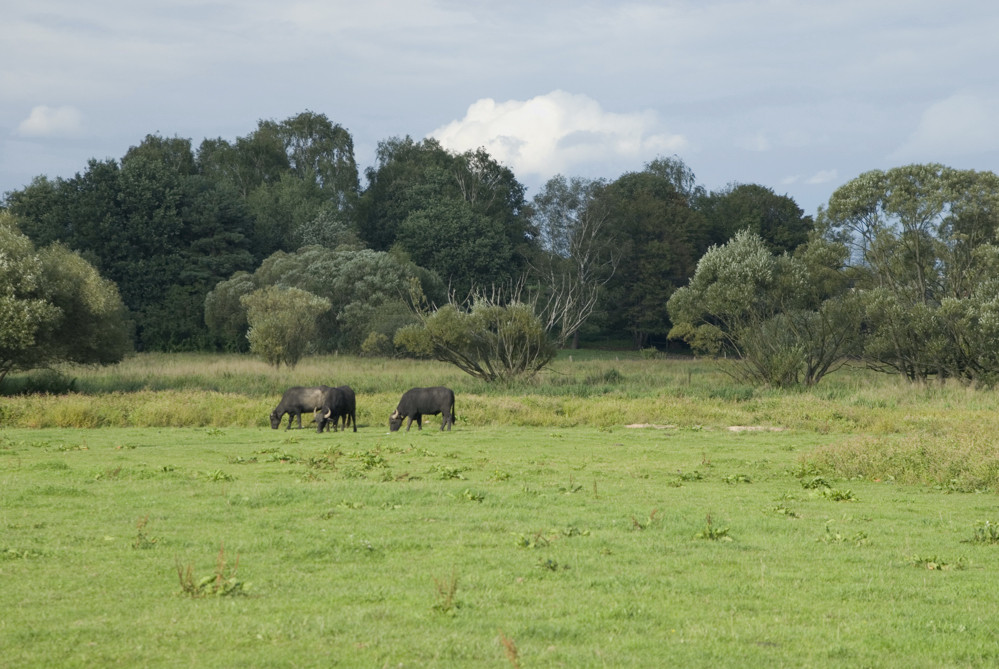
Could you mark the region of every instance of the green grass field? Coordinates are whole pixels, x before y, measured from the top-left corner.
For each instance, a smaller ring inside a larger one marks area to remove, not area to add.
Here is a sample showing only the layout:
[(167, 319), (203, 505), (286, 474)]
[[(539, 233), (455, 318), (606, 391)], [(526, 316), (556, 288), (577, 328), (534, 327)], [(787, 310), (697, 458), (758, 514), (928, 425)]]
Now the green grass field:
[[(890, 379), (854, 372), (805, 394), (734, 387), (706, 363), (577, 356), (540, 381), (516, 387), (484, 387), (431, 363), (326, 359), (301, 378), (345, 379), (358, 390), (358, 433), (269, 430), (266, 414), (297, 372), (268, 370), (231, 358), (141, 357), (112, 372), (79, 372), (75, 393), (0, 398), (0, 656), (5, 666), (450, 667), (759, 666), (994, 667), (998, 662), (999, 507), (995, 494), (996, 394), (957, 387), (915, 389)], [(440, 433), (435, 419), (421, 432), (388, 434), (385, 420), (402, 390), (423, 380), (455, 386), (459, 420), (453, 432)]]

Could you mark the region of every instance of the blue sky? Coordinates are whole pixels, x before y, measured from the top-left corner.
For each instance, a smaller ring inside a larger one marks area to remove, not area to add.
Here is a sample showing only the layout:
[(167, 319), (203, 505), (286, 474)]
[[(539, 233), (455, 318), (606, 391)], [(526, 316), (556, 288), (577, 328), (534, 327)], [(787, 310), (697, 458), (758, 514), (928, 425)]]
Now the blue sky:
[(249, 1), (17, 0), (4, 8), (0, 37), (0, 193), (23, 187), (35, 176), (72, 177), (92, 158), (119, 158), (148, 133), (191, 138), (196, 146), (205, 137), (232, 139), (251, 133), (260, 119), (281, 120), (306, 110), (324, 114), (350, 131), (361, 170), (374, 162), (376, 143), (392, 136), (435, 137), (456, 151), (483, 146), (516, 173), (531, 195), (552, 175), (614, 178), (662, 155), (679, 155), (709, 191), (734, 183), (757, 183), (791, 196), (811, 215), (836, 188), (866, 170), (933, 161), (964, 169), (999, 171), (999, 4), (991, 0), (682, 0), (650, 1), (486, 0)]

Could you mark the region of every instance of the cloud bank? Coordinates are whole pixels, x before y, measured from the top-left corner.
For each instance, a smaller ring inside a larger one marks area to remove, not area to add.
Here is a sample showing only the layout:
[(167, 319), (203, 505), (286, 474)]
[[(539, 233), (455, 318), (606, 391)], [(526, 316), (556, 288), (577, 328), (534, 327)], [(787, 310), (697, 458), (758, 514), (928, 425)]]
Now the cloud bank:
[(611, 161), (638, 164), (660, 155), (678, 152), (688, 144), (682, 135), (664, 132), (656, 114), (650, 111), (624, 114), (605, 111), (598, 102), (584, 95), (557, 90), (525, 101), (515, 100), (499, 102), (489, 98), (481, 99), (469, 106), (465, 116), (429, 133), (446, 148), (458, 152), (484, 147), (491, 156), (517, 173), (545, 177), (573, 171), (574, 166)]

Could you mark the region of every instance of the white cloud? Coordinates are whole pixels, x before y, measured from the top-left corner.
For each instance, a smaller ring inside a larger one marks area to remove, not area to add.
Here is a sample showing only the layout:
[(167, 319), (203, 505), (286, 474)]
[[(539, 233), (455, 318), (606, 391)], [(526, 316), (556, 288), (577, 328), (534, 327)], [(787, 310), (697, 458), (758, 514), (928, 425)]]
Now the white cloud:
[(970, 93), (959, 93), (933, 104), (924, 111), (917, 129), (891, 157), (898, 159), (925, 161), (940, 160), (942, 156), (950, 156), (976, 154), (999, 150), (999, 125), (995, 122), (999, 115), (999, 99), (984, 97)]
[(806, 183), (812, 185), (824, 184), (834, 182), (838, 177), (838, 173), (836, 169), (829, 170), (822, 170), (806, 180)]
[(452, 122), (430, 133), (448, 150), (463, 151), (484, 147), (494, 159), (510, 167), (515, 173), (548, 176), (569, 171), (573, 166), (596, 162), (623, 161), (634, 163), (652, 159), (661, 154), (674, 153), (688, 145), (683, 135), (664, 133), (655, 113), (650, 111), (624, 114), (607, 112), (594, 100), (586, 96), (558, 90), (525, 101), (513, 100), (501, 103), (489, 98), (478, 100), (469, 107), (464, 118)]
[(41, 105), (33, 108), (28, 118), (22, 121), (17, 128), (17, 134), (24, 137), (35, 137), (39, 138), (72, 136), (78, 134), (82, 127), (82, 114), (74, 107), (70, 106), (52, 107)]

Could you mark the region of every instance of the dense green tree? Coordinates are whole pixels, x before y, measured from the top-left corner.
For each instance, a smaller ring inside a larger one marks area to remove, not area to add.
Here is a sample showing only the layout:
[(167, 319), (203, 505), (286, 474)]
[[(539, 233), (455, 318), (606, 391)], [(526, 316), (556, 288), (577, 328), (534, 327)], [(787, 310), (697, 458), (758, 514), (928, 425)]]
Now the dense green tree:
[(644, 171), (624, 174), (601, 191), (597, 199), (600, 205), (608, 210), (608, 222), (620, 259), (617, 270), (606, 286), (605, 306), (612, 328), (629, 332), (636, 347), (644, 346), (651, 335), (666, 335), (671, 327), (665, 305), (671, 294), (692, 276), (698, 259), (709, 245), (710, 239), (702, 216), (691, 207), (691, 201), (701, 192), (693, 185), (693, 174), (678, 158), (653, 160)]
[[(197, 161), (203, 174), (216, 181), (225, 183), (240, 193), (247, 204), (255, 221), (253, 250), (259, 260), (278, 250), (291, 251), (303, 245), (323, 243), (345, 225), (356, 228), (356, 211), (359, 194), (359, 178), (354, 156), (353, 140), (349, 132), (323, 115), (307, 111), (279, 122), (270, 120), (260, 121), (254, 133), (230, 143), (222, 139), (206, 140), (201, 144)], [(333, 223), (338, 229), (326, 235), (322, 228), (325, 223)]]
[(900, 373), (912, 380), (924, 380), (931, 375), (952, 376), (980, 383), (993, 383), (999, 367), (992, 368), (988, 356), (969, 351), (969, 342), (986, 343), (992, 300), (988, 287), (999, 269), (999, 178), (994, 173), (957, 170), (934, 163), (867, 172), (834, 191), (827, 208), (820, 211), (818, 223), (827, 236), (843, 241), (851, 250), (851, 262), (857, 288), (865, 293), (866, 360), (874, 368)]
[(107, 364), (120, 361), (131, 348), (129, 325), (124, 306), (114, 284), (101, 277), (95, 269), (78, 255), (57, 243), (37, 251), (29, 238), (20, 232), (15, 218), (7, 212), (0, 212), (0, 382), (10, 371), (44, 367), (61, 361), (91, 364)]
[(205, 139), (198, 148), (197, 159), (199, 171), (214, 183), (228, 185), (245, 199), (261, 185), (274, 183), (290, 170), (290, 163), (282, 138), (274, 125), (261, 123), (256, 131), (231, 143), (221, 138)]
[(241, 270), (227, 280), (221, 281), (208, 293), (205, 299), (205, 321), (212, 336), (214, 345), (222, 350), (242, 352), (248, 350), (249, 343), (246, 337), (248, 326), (245, 309), (240, 299), (258, 288), (252, 274)]
[(242, 297), (241, 301), (246, 309), (249, 328), (247, 335), (250, 345), (250, 351), (276, 367), (283, 364), (293, 368), (302, 357), (314, 347), (317, 330), (317, 320), (320, 314), (330, 309), (329, 301), (295, 287), (270, 286), (255, 291)]
[(359, 233), (363, 241), (373, 250), (386, 251), (397, 241), (399, 227), (410, 214), (427, 206), (448, 189), (448, 173), (453, 157), (432, 138), (417, 143), (408, 136), (403, 139), (393, 138), (380, 142), (377, 149), (375, 165), (366, 170), (367, 185), (361, 198), (359, 219), (360, 223)]
[(736, 184), (717, 192), (704, 195), (696, 199), (695, 206), (704, 216), (713, 242), (719, 244), (726, 242), (741, 230), (748, 230), (761, 237), (773, 253), (791, 252), (808, 240), (808, 236), (814, 225), (812, 218), (806, 215), (791, 197), (778, 195), (770, 188), (754, 184)]
[(8, 196), (8, 207), (24, 221), (23, 229), (39, 246), (58, 241), (75, 250), (96, 266), (100, 273), (117, 284), (123, 300), (134, 316), (138, 344), (144, 348), (161, 350), (202, 348), (208, 335), (202, 318), (205, 295), (217, 281), (253, 264), (248, 237), (253, 225), (245, 207), (230, 189), (218, 188), (196, 172), (189, 141), (148, 136), (141, 145), (131, 148), (119, 165), (113, 161), (90, 161), (86, 172), (67, 180), (36, 179), (28, 188)]
[(326, 201), (334, 204), (338, 210), (352, 211), (356, 205), (359, 188), (358, 170), (355, 162), (353, 140), (349, 132), (338, 124), (334, 124), (324, 115), (306, 111), (277, 124), (270, 122), (261, 122), (261, 128), (269, 126), (281, 138), (292, 170), (300, 179), (315, 183), (323, 194)]
[(302, 180), (288, 171), (276, 181), (262, 184), (251, 192), (247, 199), (247, 205), (253, 216), (256, 251), (263, 254), (260, 259), (278, 250), (291, 251), (297, 249), (302, 238), (300, 230), (325, 213), (324, 197), (315, 182)]
[(367, 171), (368, 187), (361, 198), (360, 237), (374, 250), (387, 250), (394, 247), (405, 253), (417, 264), (435, 272), (458, 294), (467, 295), (476, 287), (504, 283), (523, 272), (536, 247), (534, 231), (526, 211), (525, 190), (509, 169), (500, 165), (483, 150), (454, 154), (445, 150), (433, 138), (417, 142), (408, 138), (387, 140), (379, 145), (376, 166)]
[(462, 296), (468, 295), (474, 286), (485, 286), (510, 279), (513, 254), (509, 239), (495, 223), (463, 200), (439, 200), (413, 212), (404, 220), (399, 229), (400, 238), (406, 241), (397, 243), (417, 265), (431, 269), (439, 275), (448, 278), (451, 290)]
[(165, 138), (158, 135), (149, 134), (139, 145), (130, 147), (122, 159), (122, 165), (139, 159), (146, 159), (155, 164), (162, 165), (164, 169), (173, 174), (190, 176), (198, 172), (190, 140), (176, 137), (172, 138)]

